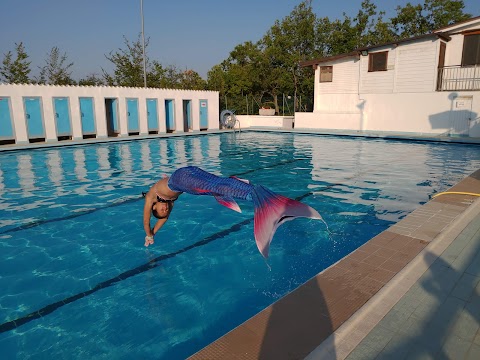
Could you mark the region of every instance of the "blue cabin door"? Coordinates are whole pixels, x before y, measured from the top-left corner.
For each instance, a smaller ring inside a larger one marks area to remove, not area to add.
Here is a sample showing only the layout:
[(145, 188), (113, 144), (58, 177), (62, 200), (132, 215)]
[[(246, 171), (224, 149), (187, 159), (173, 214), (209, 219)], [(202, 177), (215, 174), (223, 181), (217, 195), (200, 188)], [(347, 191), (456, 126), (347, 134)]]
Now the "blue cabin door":
[(147, 99), (147, 110), (148, 130), (151, 131), (158, 131), (158, 119), (157, 104), (157, 100), (155, 99)]
[(82, 131), (83, 135), (90, 135), (96, 133), (94, 117), (93, 104), (93, 98), (80, 98), (80, 107), (81, 115)]
[(54, 98), (54, 107), (55, 115), (57, 130), (57, 136), (71, 136), (71, 128), (69, 112), (69, 100), (65, 96), (60, 98)]
[(175, 130), (174, 111), (174, 104), (173, 100), (165, 100), (165, 104), (166, 130), (169, 131), (173, 131)]
[(184, 127), (184, 131), (186, 132), (193, 129), (192, 125), (191, 116), (191, 101), (189, 100), (183, 100), (183, 107)]
[(14, 138), (10, 112), (9, 99), (7, 98), (0, 98), (0, 139), (12, 139)]
[(117, 113), (117, 99), (113, 98), (106, 98), (105, 101), (105, 106), (107, 126), (107, 130), (108, 136), (115, 136), (119, 133), (119, 129)]
[(200, 129), (207, 129), (208, 127), (208, 101), (206, 100), (200, 100)]
[(44, 138), (44, 131), (42, 115), (41, 107), (40, 102), (40, 98), (24, 98), (25, 114), (27, 124), (28, 138)]
[(128, 132), (131, 133), (138, 133), (139, 131), (138, 110), (138, 100), (136, 99), (127, 99), (127, 104), (128, 126)]
[(117, 133), (121, 132), (120, 131), (118, 119), (118, 111), (117, 106), (118, 100), (116, 99), (110, 99), (111, 101), (111, 109), (110, 107), (111, 113), (112, 123), (113, 127), (112, 127), (114, 132)]

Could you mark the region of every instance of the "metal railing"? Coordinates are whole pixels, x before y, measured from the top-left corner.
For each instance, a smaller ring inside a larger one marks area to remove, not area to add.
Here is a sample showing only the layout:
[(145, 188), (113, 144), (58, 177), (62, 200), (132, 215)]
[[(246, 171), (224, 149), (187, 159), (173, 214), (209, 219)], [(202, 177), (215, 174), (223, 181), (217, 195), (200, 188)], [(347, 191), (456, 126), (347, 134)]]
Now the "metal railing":
[(463, 91), (480, 90), (480, 65), (464, 66), (456, 65), (458, 66), (446, 66), (438, 69), (437, 87), (437, 91)]

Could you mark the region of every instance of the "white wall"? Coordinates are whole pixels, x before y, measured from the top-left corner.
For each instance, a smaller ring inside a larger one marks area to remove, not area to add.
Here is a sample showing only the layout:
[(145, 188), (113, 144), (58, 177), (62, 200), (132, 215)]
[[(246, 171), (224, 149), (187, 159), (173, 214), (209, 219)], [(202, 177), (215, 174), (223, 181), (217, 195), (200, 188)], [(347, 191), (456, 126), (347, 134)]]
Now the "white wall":
[(392, 93), (394, 88), (394, 79), (396, 55), (396, 49), (389, 47), (386, 48), (379, 48), (369, 53), (388, 51), (387, 64), (387, 71), (380, 71), (368, 72), (368, 68), (369, 56), (361, 56), (360, 63), (360, 86), (359, 93)]
[(235, 128), (241, 127), (241, 129), (245, 128), (256, 127), (265, 127), (279, 129), (293, 129), (294, 116), (271, 116), (249, 115), (235, 115), (239, 122), (239, 126), (238, 123)]
[[(464, 110), (469, 112), (471, 117), (469, 133), (469, 137), (480, 137), (480, 92), (465, 92), (456, 92), (405, 93), (385, 94), (363, 94), (359, 96), (357, 103), (359, 107), (364, 109), (357, 114), (341, 113), (334, 114), (321, 112), (305, 113), (295, 113), (295, 128), (310, 128), (339, 130), (403, 132), (444, 135), (450, 134), (455, 127), (454, 118), (456, 110)], [(456, 109), (456, 99), (466, 97), (471, 99), (471, 108), (461, 109)]]
[(435, 91), (436, 85), (438, 61), (438, 49), (440, 45), (440, 41), (434, 41), (429, 40), (416, 43), (408, 43), (396, 48), (396, 60), (394, 74), (394, 87), (393, 92), (402, 93), (431, 92)]
[(15, 141), (20, 144), (29, 142), (24, 109), (24, 97), (40, 97), (43, 121), (45, 132), (45, 141), (50, 142), (57, 141), (57, 136), (53, 105), (53, 97), (65, 97), (69, 98), (72, 139), (78, 140), (83, 138), (81, 125), (79, 97), (92, 97), (94, 101), (94, 108), (96, 131), (96, 138), (107, 137), (105, 98), (117, 98), (118, 104), (119, 136), (128, 136), (127, 111), (126, 98), (138, 98), (139, 129), (141, 135), (148, 134), (146, 99), (157, 99), (159, 133), (166, 132), (165, 117), (165, 108), (164, 103), (165, 99), (174, 99), (175, 116), (174, 116), (176, 132), (183, 132), (183, 100), (191, 100), (191, 112), (193, 131), (200, 131), (200, 99), (208, 100), (208, 129), (219, 129), (219, 93), (215, 91), (181, 90), (167, 89), (112, 87), (30, 85), (0, 84), (0, 97), (9, 99), (12, 123), (14, 130)]
[(308, 113), (297, 112), (295, 115), (295, 129), (314, 129), (337, 130), (349, 130), (358, 131), (362, 130), (362, 123), (361, 114), (333, 114), (316, 112)]
[[(332, 82), (324, 82), (320, 83), (320, 66), (318, 66), (315, 72), (315, 82), (314, 91), (315, 95), (314, 106), (314, 111), (324, 111), (328, 112), (345, 111), (355, 111), (355, 102), (350, 100), (346, 94), (352, 94), (355, 100), (359, 90), (358, 86), (359, 72), (358, 59), (346, 58), (331, 62), (322, 63), (321, 66), (333, 66)], [(337, 96), (342, 93), (342, 96)]]

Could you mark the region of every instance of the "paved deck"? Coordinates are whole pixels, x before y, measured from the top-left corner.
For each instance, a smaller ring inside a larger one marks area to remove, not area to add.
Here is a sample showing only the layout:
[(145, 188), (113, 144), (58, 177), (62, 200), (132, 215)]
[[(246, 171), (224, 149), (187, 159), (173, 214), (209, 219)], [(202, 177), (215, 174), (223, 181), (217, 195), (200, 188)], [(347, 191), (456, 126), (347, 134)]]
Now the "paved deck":
[[(446, 194), (433, 199), (332, 266), (227, 334), (190, 357), (191, 360), (204, 359), (376, 359), (430, 358), (435, 359), (480, 359), (480, 285), (480, 198), (471, 195)], [(453, 187), (448, 191), (480, 193), (480, 169)]]
[[(480, 314), (480, 214), (475, 217), (440, 255), (432, 248), (427, 248), (419, 255), (416, 267), (409, 268), (411, 276), (421, 275), (401, 298), (367, 334), (363, 340), (346, 356), (347, 360), (364, 359), (480, 359), (480, 334), (479, 330)], [(320, 353), (314, 354), (309, 358), (321, 358)], [(424, 265), (433, 262), (424, 272)], [(345, 353), (350, 350), (347, 345)]]

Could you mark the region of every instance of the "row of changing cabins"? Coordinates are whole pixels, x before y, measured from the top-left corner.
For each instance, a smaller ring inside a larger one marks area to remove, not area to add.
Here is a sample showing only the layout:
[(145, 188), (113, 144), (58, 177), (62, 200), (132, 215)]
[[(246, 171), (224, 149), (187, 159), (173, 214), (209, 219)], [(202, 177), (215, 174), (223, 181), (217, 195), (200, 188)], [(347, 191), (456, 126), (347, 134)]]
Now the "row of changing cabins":
[(25, 144), (35, 142), (53, 142), (67, 140), (79, 140), (89, 138), (103, 138), (181, 132), (188, 132), (219, 129), (219, 110), (218, 91), (208, 91), (113, 87), (28, 85), (0, 84), (0, 144)]

